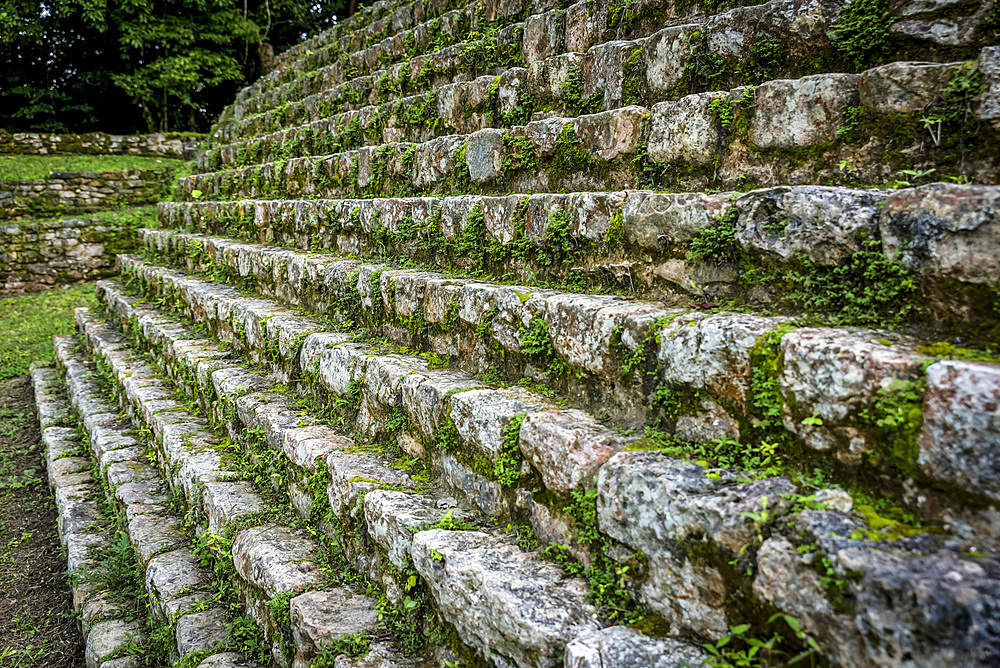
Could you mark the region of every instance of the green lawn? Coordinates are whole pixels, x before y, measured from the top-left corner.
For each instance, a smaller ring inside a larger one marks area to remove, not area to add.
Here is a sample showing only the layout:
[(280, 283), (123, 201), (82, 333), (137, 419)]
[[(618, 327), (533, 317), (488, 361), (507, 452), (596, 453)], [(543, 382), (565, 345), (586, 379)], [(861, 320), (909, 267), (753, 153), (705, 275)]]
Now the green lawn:
[(152, 169), (182, 165), (183, 160), (135, 156), (95, 155), (64, 155), (46, 156), (24, 155), (0, 155), (0, 180), (16, 180), (46, 178), (52, 171), (71, 172), (90, 171), (94, 172), (109, 171), (120, 171), (128, 169)]
[(58, 334), (68, 334), (74, 332), (73, 309), (79, 306), (93, 306), (96, 302), (93, 282), (66, 288), (57, 288), (36, 294), (11, 297), (0, 299), (0, 381), (27, 374), (32, 360), (54, 360), (52, 336)]
[(23, 224), (66, 219), (77, 219), (100, 220), (109, 226), (149, 227), (154, 228), (158, 227), (157, 210), (157, 204), (152, 204), (146, 206), (115, 209), (83, 214), (54, 216), (45, 218), (18, 221), (18, 224)]

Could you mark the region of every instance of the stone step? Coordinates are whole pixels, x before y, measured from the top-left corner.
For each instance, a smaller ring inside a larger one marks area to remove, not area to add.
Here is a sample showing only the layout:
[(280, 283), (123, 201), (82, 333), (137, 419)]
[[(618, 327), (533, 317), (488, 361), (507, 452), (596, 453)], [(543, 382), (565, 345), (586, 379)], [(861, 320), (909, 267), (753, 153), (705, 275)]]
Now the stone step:
[[(572, 13), (555, 10), (529, 17), (522, 30), (504, 28), (493, 41), (505, 45), (503, 60), (492, 59), (492, 74), (503, 75), (476, 85), (480, 99), (485, 94), (495, 99), (481, 100), (480, 118), (503, 98), (512, 101), (523, 98), (531, 107), (573, 116), (585, 109), (599, 112), (631, 104), (648, 106), (677, 96), (677, 91), (696, 92), (760, 84), (770, 79), (796, 78), (818, 72), (842, 61), (835, 53), (829, 37), (845, 3), (835, 0), (819, 4), (795, 0), (771, 0), (763, 4), (732, 9), (682, 25), (636, 22), (607, 41), (589, 39), (586, 28), (600, 29), (600, 23), (587, 16), (586, 5)], [(217, 136), (259, 134), (258, 121), (318, 120), (301, 115), (305, 112), (342, 106), (354, 110), (369, 104), (396, 102), (400, 95), (443, 85), (438, 98), (443, 106), (460, 100), (447, 88), (485, 73), (474, 66), (480, 60), (472, 56), (484, 41), (456, 45), (379, 70), (365, 71), (353, 81), (343, 65), (333, 64), (298, 81), (257, 93), (236, 107), (235, 121), (254, 118), (254, 126), (240, 123), (240, 132), (220, 128)], [(975, 47), (939, 52), (925, 42), (908, 50), (923, 60), (917, 73), (931, 79), (947, 79), (951, 73), (945, 66), (928, 66), (926, 60), (976, 56)], [(901, 73), (889, 65), (892, 84), (902, 83), (912, 91), (913, 67)], [(699, 73), (703, 62), (717, 62), (719, 70), (707, 79)], [(523, 95), (509, 92), (500, 96), (500, 87), (527, 85)], [(260, 116), (281, 104), (281, 113), (264, 119)], [(368, 58), (379, 67), (375, 47)], [(899, 56), (906, 55), (907, 47), (897, 43)], [(874, 97), (884, 99), (886, 91), (883, 86)], [(443, 120), (456, 116), (458, 110), (452, 110)], [(530, 109), (522, 122), (530, 119)]]
[[(558, 570), (547, 567), (539, 570), (533, 557), (514, 547), (505, 538), (474, 532), (420, 531), (442, 515), (441, 507), (431, 499), (409, 493), (368, 487), (363, 499), (363, 510), (356, 505), (357, 493), (344, 490), (345, 483), (354, 480), (378, 480), (399, 485), (403, 479), (390, 479), (344, 454), (342, 450), (333, 450), (326, 455), (331, 474), (330, 503), (340, 510), (340, 520), (346, 527), (352, 520), (352, 515), (362, 514), (366, 523), (365, 530), (395, 568), (402, 569), (412, 558), (422, 536), (435, 533), (430, 559), (442, 564), (434, 554), (452, 549), (473, 554), (469, 567), (483, 569), (480, 559), (492, 564), (499, 560), (509, 564), (502, 574), (504, 586), (489, 578), (479, 582), (480, 574), (470, 573), (464, 568), (444, 573), (431, 570), (435, 583), (432, 590), (443, 617), (454, 624), (463, 640), (485, 652), (501, 651), (523, 665), (551, 665), (552, 650), (565, 642), (570, 631), (579, 630), (574, 622), (567, 630), (567, 620), (580, 620), (593, 609), (578, 597), (582, 583), (570, 581), (572, 593), (566, 606), (553, 606), (552, 601), (566, 598), (552, 595), (547, 587), (568, 583)], [(177, 326), (157, 325), (150, 310), (114, 290), (109, 283), (101, 285), (105, 301), (122, 321), (129, 321), (151, 341), (161, 340), (161, 354), (170, 360), (170, 366), (179, 369), (196, 361), (192, 356), (184, 363), (185, 352), (168, 353), (168, 337), (174, 336), (173, 345), (190, 340)], [(478, 583), (475, 596), (493, 621), (482, 627), (476, 622), (470, 627), (460, 611), (464, 601), (452, 599), (450, 591), (465, 592), (467, 580)], [(283, 440), (290, 457), (310, 467), (309, 445), (286, 435)], [(536, 611), (539, 597), (546, 597), (548, 615), (538, 618)], [(698, 652), (688, 647), (686, 657), (698, 656)], [(634, 640), (640, 645), (651, 642), (640, 637)], [(203, 349), (210, 344), (197, 340), (198, 348)], [(278, 426), (268, 431), (278, 439)], [(540, 652), (541, 656), (534, 663), (529, 657)], [(417, 562), (417, 569), (422, 575), (424, 569)], [(324, 455), (313, 445), (312, 452)], [(250, 418), (244, 418), (247, 427), (251, 424)]]
[[(970, 546), (959, 538), (924, 534), (893, 540), (872, 541), (873, 529), (847, 513), (852, 502), (842, 493), (826, 497), (839, 511), (803, 511), (789, 517), (795, 506), (781, 499), (796, 488), (781, 478), (745, 482), (729, 472), (710, 472), (699, 465), (670, 459), (658, 453), (621, 452), (602, 466), (597, 484), (597, 526), (608, 535), (646, 556), (648, 572), (638, 586), (641, 601), (670, 621), (672, 632), (717, 639), (739, 618), (730, 617), (723, 602), (747, 586), (784, 614), (794, 615), (839, 663), (865, 658), (863, 665), (875, 665), (882, 654), (918, 656), (934, 663), (945, 646), (968, 665), (988, 665), (992, 645), (962, 620), (994, 595), (999, 567), (989, 559), (961, 556)], [(418, 531), (408, 548), (418, 572), (427, 582), (438, 608), (455, 610), (455, 629), (481, 650), (508, 653), (521, 666), (551, 665), (550, 654), (540, 649), (566, 640), (565, 626), (572, 626), (586, 644), (596, 631), (586, 622), (587, 607), (573, 593), (578, 587), (557, 571), (544, 570), (500, 537), (474, 532)], [(563, 585), (558, 591), (584, 607), (562, 606), (556, 610), (527, 603), (553, 599), (552, 592), (535, 593), (539, 583), (551, 577)], [(365, 495), (365, 513), (393, 504), (398, 493), (374, 490)], [(923, 644), (912, 631), (927, 613), (939, 620), (930, 645)], [(710, 546), (709, 551), (677, 557), (676, 545), (692, 540)], [(790, 568), (808, 603), (790, 595), (781, 573)], [(811, 563), (827, 558), (834, 573), (822, 581)], [(734, 555), (740, 563), (735, 581), (718, 566)], [(768, 544), (754, 538), (763, 523), (772, 527)], [(862, 631), (873, 623), (887, 633), (875, 637)], [(510, 615), (469, 615), (487, 607)], [(763, 506), (765, 519), (759, 520), (763, 497), (774, 501)], [(387, 553), (393, 554), (391, 538), (383, 538)], [(530, 632), (525, 632), (522, 619), (531, 619)], [(887, 616), (887, 604), (900, 614)], [(524, 656), (526, 646), (535, 650)]]
[[(292, 303), (358, 322), (365, 312), (337, 312), (336, 304), (358, 304), (370, 314), (378, 301), (383, 315), (369, 321), (375, 336), (387, 336), (408, 347), (444, 353), (473, 374), (505, 362), (512, 378), (562, 366), (567, 373), (549, 373), (545, 381), (575, 396), (597, 416), (625, 425), (666, 424), (685, 441), (700, 442), (729, 438), (755, 439), (755, 421), (766, 420), (783, 438), (791, 438), (809, 451), (856, 472), (871, 456), (881, 459), (883, 472), (949, 484), (960, 483), (966, 491), (992, 497), (977, 455), (953, 465), (945, 452), (969, 452), (978, 437), (971, 433), (946, 435), (941, 426), (965, 423), (959, 404), (935, 396), (958, 378), (981, 387), (967, 394), (984, 417), (989, 411), (989, 396), (997, 392), (995, 363), (940, 360), (936, 346), (891, 331), (798, 327), (787, 319), (736, 313), (709, 314), (660, 309), (654, 304), (450, 279), (429, 272), (399, 271), (346, 260), (236, 244), (216, 253), (216, 267), (239, 266), (245, 283)], [(248, 303), (235, 291), (122, 256), (121, 268), (153, 298), (180, 300), (182, 311), (261, 358), (261, 351), (279, 349), (272, 359), (288, 378), (305, 373), (342, 397), (350, 391), (351, 374), (342, 370), (370, 353), (370, 347), (351, 344), (341, 352), (322, 352), (325, 341), (344, 343), (346, 334), (301, 334), (323, 326), (265, 299)], [(925, 422), (906, 437), (914, 449), (902, 459), (877, 455), (896, 439), (874, 428), (874, 411), (903, 387), (919, 388), (912, 405), (938, 406), (947, 412)], [(376, 432), (393, 422), (391, 412), (374, 400), (361, 406), (359, 428)], [(548, 332), (552, 357), (542, 360), (523, 353), (524, 340), (533, 345), (532, 330)], [(664, 415), (656, 397), (662, 393), (679, 398), (694, 395), (696, 404)], [(395, 374), (426, 374), (426, 362), (417, 358), (405, 364), (388, 364)], [(528, 444), (521, 447), (539, 470), (550, 464)], [(434, 443), (439, 421), (417, 431), (418, 439)], [(404, 395), (402, 407), (418, 425), (424, 409), (408, 406)], [(418, 312), (427, 322), (408, 330), (407, 321)], [(283, 337), (279, 328), (298, 319), (299, 324)], [(484, 326), (498, 349), (483, 345)], [(435, 338), (452, 343), (447, 349), (435, 344)]]
[[(241, 369), (217, 368), (209, 381), (204, 374), (182, 371), (198, 365), (204, 354), (214, 349), (210, 341), (197, 338), (156, 312), (123, 295), (107, 282), (101, 285), (104, 302), (120, 321), (132, 323), (131, 328), (152, 347), (154, 356), (161, 359), (181, 377), (197, 377), (198, 393), (204, 404), (210, 395), (224, 407), (227, 403), (227, 385), (237, 385), (247, 392), (236, 400), (236, 414), (241, 423), (239, 430), (260, 429), (271, 443), (279, 443), (291, 462), (309, 472), (325, 466), (329, 469), (329, 502), (342, 526), (357, 525), (382, 550), (391, 566), (402, 572), (413, 557), (413, 544), (423, 528), (442, 518), (443, 508), (454, 503), (406, 491), (415, 484), (401, 471), (391, 469), (372, 454), (344, 444), (332, 444), (314, 426), (293, 427), (282, 401), (283, 393), (274, 393), (264, 400), (266, 380), (254, 385), (253, 374)], [(515, 548), (504, 538), (492, 537), (491, 546), (505, 555), (517, 553), (524, 564), (525, 587), (512, 594), (496, 588), (496, 583), (482, 583), (484, 600), (493, 606), (494, 616), (508, 613), (505, 607), (523, 598), (521, 608), (530, 611), (531, 596), (548, 596), (555, 617), (521, 620), (518, 627), (527, 633), (523, 639), (503, 621), (491, 629), (483, 629), (472, 639), (460, 629), (461, 619), (451, 610), (438, 606), (443, 619), (454, 624), (463, 640), (482, 652), (503, 651), (523, 665), (551, 665), (551, 657), (547, 653), (535, 664), (528, 657), (562, 638), (565, 644), (569, 630), (557, 620), (578, 615), (578, 610), (592, 610), (583, 600), (579, 585), (565, 606), (551, 604), (560, 597), (547, 590), (566, 580), (550, 567), (543, 571), (556, 582), (546, 584), (536, 576), (533, 556)], [(344, 547), (374, 581), (385, 581), (387, 567), (356, 546), (348, 544)], [(459, 521), (471, 518), (466, 512), (452, 510), (446, 515)], [(307, 504), (296, 503), (298, 514), (308, 516), (312, 510)], [(293, 499), (302, 477), (292, 475)], [(213, 396), (207, 393), (210, 381), (215, 380)], [(294, 550), (285, 548), (284, 554), (297, 558)], [(452, 539), (447, 535), (441, 537), (447, 545)]]
[[(218, 527), (220, 540), (232, 540), (229, 553), (249, 615), (262, 627), (279, 666), (305, 665), (321, 653), (323, 646), (339, 638), (373, 630), (378, 624), (374, 600), (330, 585), (322, 567), (315, 539), (284, 525), (254, 521), (269, 506), (265, 498), (237, 478), (240, 472), (227, 463), (226, 452), (217, 453), (220, 438), (203, 419), (186, 411), (182, 402), (172, 398), (171, 386), (160, 379), (155, 368), (133, 354), (110, 327), (83, 309), (77, 311), (77, 321), (96, 357), (109, 367), (124, 397), (143, 424), (148, 425), (159, 448), (161, 463), (174, 489), (183, 493), (189, 507), (201, 516), (207, 528)], [(162, 551), (186, 542), (179, 530), (180, 520), (169, 515), (154, 515), (134, 510), (128, 531), (143, 562), (155, 563)], [(159, 569), (165, 573), (191, 573), (170, 553), (172, 561)], [(146, 489), (133, 491), (137, 504), (150, 504), (155, 491)], [(277, 600), (289, 603), (290, 620), (283, 620)], [(115, 494), (125, 494), (120, 486)]]
[[(1000, 233), (1000, 220), (993, 214), (1000, 191), (997, 187), (939, 183), (891, 191), (817, 186), (783, 186), (740, 194), (621, 192), (353, 200), (266, 200), (231, 202), (162, 203), (159, 212), (160, 225), (169, 228), (186, 228), (310, 251), (329, 250), (375, 260), (404, 257), (422, 264), (507, 281), (625, 293), (659, 300), (668, 307), (735, 302), (782, 313), (823, 315), (831, 303), (810, 304), (811, 290), (789, 299), (789, 282), (800, 284), (851, 266), (878, 265), (913, 285), (864, 314), (834, 318), (843, 324), (920, 324), (924, 336), (960, 336), (972, 343), (997, 340), (988, 287), (1000, 268), (990, 253)], [(321, 312), (330, 287), (319, 289), (325, 275), (337, 276), (336, 295), (350, 298), (338, 285), (361, 268), (331, 258), (164, 231), (140, 231), (146, 245), (190, 270), (234, 269), (260, 293)], [(431, 324), (442, 324), (441, 308), (419, 304), (402, 316), (421, 309)], [(728, 236), (704, 252), (700, 250), (719, 230)], [(845, 283), (842, 289), (853, 293), (859, 287)], [(470, 282), (450, 277), (448, 285)], [(285, 286), (279, 275), (295, 282)]]
[[(737, 180), (742, 188), (801, 184), (908, 183), (913, 164), (936, 164), (936, 175), (992, 184), (998, 171), (988, 151), (974, 148), (998, 131), (989, 121), (994, 105), (988, 92), (973, 105), (972, 115), (986, 122), (974, 129), (956, 128), (946, 144), (929, 141), (921, 117), (947, 84), (935, 76), (933, 67), (912, 66), (902, 74), (929, 88), (930, 97), (922, 103), (911, 94), (860, 99), (860, 81), (871, 81), (874, 75), (824, 74), (792, 80), (774, 80), (757, 87), (690, 95), (648, 108), (635, 105), (572, 117), (553, 117), (503, 129), (486, 129), (466, 135), (450, 135), (415, 144), (395, 143), (192, 175), (179, 180), (182, 199), (207, 199), (388, 196), (615, 190), (653, 184), (675, 190), (699, 190)], [(979, 62), (983, 79), (995, 78), (987, 66), (997, 49), (989, 47)], [(960, 161), (946, 147), (954, 142), (969, 143)], [(817, 105), (832, 111), (821, 115), (812, 112)], [(891, 117), (895, 126), (890, 134), (883, 129)], [(886, 71), (889, 79), (901, 73)]]
[[(128, 534), (140, 559), (150, 611), (156, 624), (173, 626), (170, 651), (174, 661), (194, 652), (211, 652), (227, 641), (230, 619), (226, 609), (219, 607), (205, 587), (210, 578), (178, 531), (149, 529), (166, 515), (164, 489), (145, 461), (139, 443), (129, 434), (128, 423), (104, 397), (102, 385), (87, 377), (95, 370), (71, 349), (73, 338), (56, 340), (68, 384), (68, 399), (57, 389), (63, 379), (57, 369), (36, 367), (32, 373), (42, 425), (50, 483), (58, 498), (72, 499), (59, 504), (60, 533), (69, 555), (69, 570), (77, 578), (72, 595), (86, 638), (85, 662), (88, 667), (130, 665), (131, 658), (121, 650), (130, 642), (143, 643), (146, 627), (138, 620), (130, 620), (109, 589), (102, 589), (101, 580), (87, 577), (102, 571), (100, 557), (112, 549), (111, 538), (98, 527), (116, 519), (102, 515), (97, 498), (104, 493), (93, 477), (95, 470), (106, 479), (114, 496), (110, 500), (120, 522), (127, 522)], [(76, 407), (85, 429), (84, 443), (73, 428), (65, 426), (48, 426), (56, 415), (65, 424), (72, 423), (70, 404)], [(160, 551), (156, 555), (147, 542), (161, 540)], [(72, 503), (85, 496), (86, 503)]]

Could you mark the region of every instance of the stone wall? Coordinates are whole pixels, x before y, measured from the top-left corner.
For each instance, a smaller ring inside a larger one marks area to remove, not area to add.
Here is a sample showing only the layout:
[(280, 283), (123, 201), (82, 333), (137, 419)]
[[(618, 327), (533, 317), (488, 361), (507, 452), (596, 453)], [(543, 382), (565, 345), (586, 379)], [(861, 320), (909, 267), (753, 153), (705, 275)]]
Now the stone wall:
[(146, 135), (117, 135), (98, 132), (78, 134), (12, 133), (0, 131), (0, 153), (33, 155), (78, 154), (133, 155), (182, 159), (193, 159), (203, 136), (189, 133), (157, 133)]
[(136, 245), (135, 231), (130, 227), (114, 225), (100, 219), (65, 219), (61, 220), (8, 224), (0, 227), (0, 291), (4, 294), (41, 290), (59, 285), (106, 277), (115, 274), (115, 253), (131, 251)]
[(120, 172), (89, 172), (71, 173), (53, 172), (48, 178), (40, 179), (0, 181), (0, 222), (49, 216), (89, 213), (124, 206), (134, 206), (156, 202), (167, 191), (173, 172), (170, 168), (153, 170), (131, 170)]

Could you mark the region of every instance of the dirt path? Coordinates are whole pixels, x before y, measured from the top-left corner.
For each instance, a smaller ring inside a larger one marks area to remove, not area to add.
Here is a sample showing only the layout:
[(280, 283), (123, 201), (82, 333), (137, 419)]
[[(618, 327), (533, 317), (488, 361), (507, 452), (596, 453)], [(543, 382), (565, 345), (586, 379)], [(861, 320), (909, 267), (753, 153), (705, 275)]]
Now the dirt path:
[(30, 666), (54, 666), (72, 668), (83, 665), (83, 642), (77, 619), (72, 612), (70, 591), (65, 572), (66, 559), (60, 545), (56, 529), (56, 508), (48, 487), (38, 424), (34, 414), (33, 393), (29, 376), (21, 376), (0, 383), (0, 668), (18, 668)]

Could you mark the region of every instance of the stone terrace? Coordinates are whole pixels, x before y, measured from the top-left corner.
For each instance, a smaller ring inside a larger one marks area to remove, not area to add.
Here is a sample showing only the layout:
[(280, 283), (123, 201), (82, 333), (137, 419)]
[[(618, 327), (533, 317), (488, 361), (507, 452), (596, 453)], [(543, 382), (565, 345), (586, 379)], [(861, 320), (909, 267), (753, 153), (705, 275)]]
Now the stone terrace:
[[(277, 69), (240, 92), (213, 129), (193, 175), (181, 179), (177, 200), (159, 204), (159, 228), (140, 230), (141, 252), (118, 256), (118, 277), (97, 284), (100, 309), (77, 311), (78, 337), (58, 341), (60, 370), (37, 371), (39, 384), (63, 373), (104, 483), (123, 509), (125, 530), (146, 571), (158, 629), (169, 630), (172, 657), (209, 668), (248, 659), (287, 667), (480, 666), (623, 668), (713, 665), (785, 665), (798, 658), (834, 666), (988, 666), (1000, 663), (1000, 361), (996, 279), (1000, 272), (1000, 53), (995, 3), (889, 3), (888, 14), (865, 15), (861, 0), (714, 2), (399, 2), (382, 1), (277, 58)], [(140, 487), (113, 464), (144, 453)], [(171, 567), (194, 556), (200, 564), (182, 585)], [(98, 423), (130, 439), (106, 446)], [(93, 665), (119, 660), (109, 644)]]

